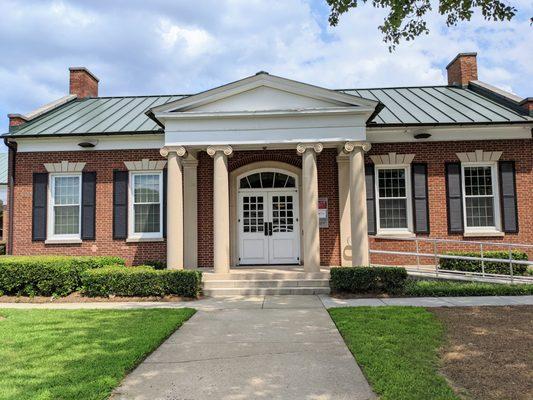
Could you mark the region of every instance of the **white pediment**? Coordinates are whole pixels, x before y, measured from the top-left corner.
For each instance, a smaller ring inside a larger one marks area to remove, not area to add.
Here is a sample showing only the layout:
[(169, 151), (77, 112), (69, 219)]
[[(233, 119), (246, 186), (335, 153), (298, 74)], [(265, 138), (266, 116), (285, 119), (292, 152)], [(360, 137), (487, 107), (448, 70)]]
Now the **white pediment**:
[(352, 95), (291, 80), (264, 73), (259, 73), (253, 76), (166, 104), (151, 109), (148, 114), (156, 117), (160, 116), (167, 117), (171, 114), (200, 113), (223, 113), (290, 110), (306, 110), (340, 108), (358, 108), (366, 110), (374, 109), (379, 102)]
[(333, 100), (328, 101), (293, 93), (283, 90), (266, 86), (261, 86), (242, 92), (205, 104), (186, 110), (197, 112), (201, 111), (218, 112), (257, 111), (278, 110), (289, 110), (306, 109), (349, 106), (349, 104)]

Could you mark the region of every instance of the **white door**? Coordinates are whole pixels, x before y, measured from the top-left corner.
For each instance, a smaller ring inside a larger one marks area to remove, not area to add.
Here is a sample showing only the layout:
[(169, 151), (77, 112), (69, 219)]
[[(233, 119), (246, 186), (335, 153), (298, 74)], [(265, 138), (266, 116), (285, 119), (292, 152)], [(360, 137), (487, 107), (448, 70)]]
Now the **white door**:
[(297, 191), (287, 192), (268, 192), (268, 199), (269, 223), (269, 264), (295, 264), (299, 262), (299, 245), (298, 202)]
[(266, 230), (267, 226), (265, 217), (268, 197), (266, 193), (241, 193), (239, 196), (239, 234), (240, 260), (240, 264), (268, 264), (268, 239)]
[(245, 192), (239, 194), (239, 219), (238, 223), (239, 235), (239, 265), (299, 264), (299, 243), (298, 194), (296, 190), (284, 191), (267, 191), (263, 190), (255, 192)]

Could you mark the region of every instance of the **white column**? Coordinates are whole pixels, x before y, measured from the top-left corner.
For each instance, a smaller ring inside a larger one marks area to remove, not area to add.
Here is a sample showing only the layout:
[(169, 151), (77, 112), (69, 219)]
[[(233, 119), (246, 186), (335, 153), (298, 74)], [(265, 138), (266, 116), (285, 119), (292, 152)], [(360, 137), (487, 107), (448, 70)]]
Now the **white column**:
[(230, 261), (230, 245), (229, 206), (229, 182), (227, 161), (227, 157), (232, 154), (233, 150), (231, 146), (208, 146), (207, 152), (214, 160), (214, 178), (213, 215), (214, 245), (214, 268), (216, 273), (229, 273)]
[(197, 216), (197, 172), (198, 160), (189, 152), (186, 157), (182, 159), (184, 186), (183, 198), (185, 211), (183, 216), (184, 234), (183, 242), (184, 250), (184, 264), (185, 268), (198, 268), (198, 259), (197, 255), (198, 251)]
[(183, 269), (184, 264), (183, 251), (183, 179), (181, 165), (181, 159), (186, 153), (186, 149), (181, 146), (165, 146), (160, 151), (161, 155), (168, 158), (167, 183), (167, 208), (166, 212), (167, 226), (167, 235), (166, 240), (167, 246), (167, 268), (172, 269)]
[(367, 218), (366, 195), (365, 175), (364, 152), (370, 150), (371, 146), (369, 142), (346, 142), (343, 150), (350, 154), (350, 177), (349, 181), (350, 195), (351, 245), (352, 243), (352, 266), (369, 265), (368, 223)]
[(316, 157), (322, 150), (324, 146), (320, 143), (305, 143), (297, 145), (297, 152), (302, 155), (302, 211), (304, 272), (315, 272), (320, 270), (320, 247), (319, 228), (318, 205), (318, 178)]

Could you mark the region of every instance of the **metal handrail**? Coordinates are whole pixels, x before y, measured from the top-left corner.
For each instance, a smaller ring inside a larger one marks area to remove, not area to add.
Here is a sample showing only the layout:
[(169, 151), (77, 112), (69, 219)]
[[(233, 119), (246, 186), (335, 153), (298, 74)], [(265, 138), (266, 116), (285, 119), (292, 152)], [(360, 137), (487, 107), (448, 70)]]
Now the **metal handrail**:
[[(375, 250), (369, 249), (369, 254), (386, 254), (408, 256), (412, 256), (416, 257), (416, 264), (418, 269), (420, 269), (420, 258), (434, 258), (434, 263), (435, 275), (438, 277), (439, 272), (453, 273), (467, 275), (471, 276), (476, 275), (509, 279), (513, 283), (515, 278), (514, 277), (513, 265), (533, 265), (533, 261), (514, 260), (512, 256), (513, 249), (518, 247), (527, 248), (533, 248), (533, 245), (524, 244), (469, 241), (450, 239), (425, 238), (413, 237), (401, 237), (389, 236), (385, 237), (379, 236), (368, 236), (372, 238), (383, 240), (410, 241), (415, 243), (416, 247), (416, 251)], [(451, 254), (439, 254), (436, 247), (440, 243), (457, 243), (465, 245), (479, 245), (480, 249), (480, 257), (455, 255)], [(439, 268), (439, 258), (448, 259), (454, 259), (470, 261), (481, 261), (481, 273), (477, 272), (454, 270), (447, 270)], [(506, 247), (509, 254), (509, 258), (500, 259), (496, 258), (484, 257), (484, 246), (491, 246)], [(509, 264), (509, 275), (488, 273), (485, 272), (485, 262), (496, 262), (500, 263), (505, 262)], [(433, 243), (433, 253), (421, 253), (419, 243), (424, 242)], [(533, 281), (533, 277), (521, 276), (520, 280)]]

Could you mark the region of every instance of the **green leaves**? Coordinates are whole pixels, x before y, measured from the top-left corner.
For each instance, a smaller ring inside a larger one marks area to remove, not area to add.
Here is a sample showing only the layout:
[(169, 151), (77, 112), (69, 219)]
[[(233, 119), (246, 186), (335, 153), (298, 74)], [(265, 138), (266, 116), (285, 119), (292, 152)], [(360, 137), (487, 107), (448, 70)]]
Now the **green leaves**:
[(152, 267), (146, 266), (139, 266), (137, 267), (107, 267), (98, 269), (86, 270), (81, 277), (83, 285), (83, 293), (88, 296), (107, 296), (111, 295), (124, 296), (162, 296), (172, 294), (187, 297), (197, 297), (200, 292), (201, 286), (201, 273), (197, 271), (187, 270), (157, 270)]
[[(372, 0), (373, 7), (389, 9), (389, 13), (382, 24), (377, 28), (382, 32), (384, 42), (389, 44), (389, 51), (393, 50), (403, 40), (410, 41), (423, 34), (430, 33), (424, 16), (433, 9), (430, 0)], [(517, 12), (516, 8), (509, 6), (498, 0), (440, 0), (438, 13), (446, 17), (446, 26), (455, 26), (460, 21), (470, 21), (475, 9), (480, 9), (485, 20), (502, 21), (512, 19)], [(330, 7), (329, 22), (331, 26), (337, 26), (341, 15), (358, 6), (359, 2), (367, 4), (368, 0), (325, 0)]]

